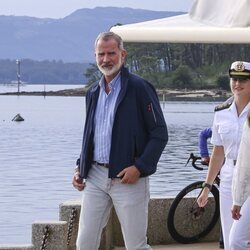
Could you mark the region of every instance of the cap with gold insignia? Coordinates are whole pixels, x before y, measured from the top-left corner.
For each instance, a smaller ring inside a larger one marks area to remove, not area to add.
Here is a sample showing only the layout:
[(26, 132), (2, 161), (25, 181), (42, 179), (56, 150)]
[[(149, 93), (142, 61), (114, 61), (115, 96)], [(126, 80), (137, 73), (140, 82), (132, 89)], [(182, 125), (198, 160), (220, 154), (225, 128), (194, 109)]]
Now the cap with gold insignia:
[(229, 76), (232, 78), (249, 78), (250, 80), (250, 64), (249, 62), (237, 61), (235, 62), (233, 62), (230, 69), (229, 70)]

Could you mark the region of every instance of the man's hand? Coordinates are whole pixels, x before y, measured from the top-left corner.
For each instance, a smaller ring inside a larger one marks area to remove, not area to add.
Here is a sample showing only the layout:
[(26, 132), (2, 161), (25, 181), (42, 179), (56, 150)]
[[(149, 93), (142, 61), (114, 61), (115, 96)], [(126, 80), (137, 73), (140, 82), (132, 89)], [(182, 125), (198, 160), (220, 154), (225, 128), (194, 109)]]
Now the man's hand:
[(121, 178), (121, 183), (126, 184), (132, 184), (136, 183), (140, 176), (140, 171), (134, 166), (136, 165), (131, 165), (133, 166), (130, 166), (122, 170), (117, 176), (117, 177)]
[(75, 188), (79, 191), (82, 191), (83, 190), (85, 186), (85, 182), (83, 180), (80, 176), (80, 172), (78, 171), (76, 171), (73, 177), (72, 183)]
[(241, 208), (241, 206), (234, 205), (231, 211), (232, 215), (232, 218), (236, 220), (239, 220), (241, 216), (240, 212)]
[(210, 157), (208, 156), (204, 157), (202, 157), (201, 160), (201, 164), (203, 165), (207, 165), (208, 166), (209, 165)]

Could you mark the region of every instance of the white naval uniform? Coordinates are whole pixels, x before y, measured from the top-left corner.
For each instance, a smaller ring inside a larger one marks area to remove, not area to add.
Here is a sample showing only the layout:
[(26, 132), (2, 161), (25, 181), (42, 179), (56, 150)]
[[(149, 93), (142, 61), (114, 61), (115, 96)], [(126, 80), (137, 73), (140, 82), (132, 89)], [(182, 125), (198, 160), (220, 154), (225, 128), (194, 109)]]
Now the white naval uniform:
[(235, 103), (233, 102), (231, 106), (216, 112), (215, 113), (212, 131), (213, 131), (211, 141), (212, 144), (218, 146), (224, 146), (225, 162), (221, 169), (220, 174), (221, 181), (220, 184), (220, 211), (225, 250), (250, 250), (250, 199), (247, 200), (241, 210), (242, 218), (238, 221), (233, 221), (231, 213), (232, 203), (232, 181), (233, 173), (235, 169), (234, 162), (237, 158), (244, 123), (247, 117), (248, 110), (250, 110), (250, 101), (238, 117)]
[(246, 121), (243, 128), (243, 132), (238, 156), (237, 161), (236, 168), (234, 172), (233, 181), (233, 204), (235, 205), (242, 206), (246, 200), (247, 200), (250, 195), (250, 150), (249, 152), (250, 146), (250, 126), (247, 121)]

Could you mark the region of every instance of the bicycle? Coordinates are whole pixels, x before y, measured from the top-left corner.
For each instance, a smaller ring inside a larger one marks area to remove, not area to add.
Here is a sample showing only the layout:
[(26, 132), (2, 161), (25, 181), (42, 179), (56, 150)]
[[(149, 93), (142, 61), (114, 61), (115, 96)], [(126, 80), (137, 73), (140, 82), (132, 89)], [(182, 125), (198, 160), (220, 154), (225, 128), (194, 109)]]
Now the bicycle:
[[(219, 191), (217, 187), (220, 181), (219, 176), (217, 176), (212, 186), (209, 196), (209, 201), (205, 207), (199, 207), (196, 201), (200, 194), (202, 190), (203, 181), (197, 181), (185, 187), (176, 197), (170, 207), (167, 221), (167, 225), (169, 232), (173, 239), (180, 243), (184, 243), (184, 244), (196, 242), (201, 238), (207, 235), (213, 228), (217, 222), (220, 214), (219, 209)], [(187, 166), (190, 160), (192, 160), (192, 165), (195, 169), (200, 170), (204, 170), (205, 168), (204, 164), (201, 161), (201, 157), (196, 157), (192, 152), (185, 166)]]

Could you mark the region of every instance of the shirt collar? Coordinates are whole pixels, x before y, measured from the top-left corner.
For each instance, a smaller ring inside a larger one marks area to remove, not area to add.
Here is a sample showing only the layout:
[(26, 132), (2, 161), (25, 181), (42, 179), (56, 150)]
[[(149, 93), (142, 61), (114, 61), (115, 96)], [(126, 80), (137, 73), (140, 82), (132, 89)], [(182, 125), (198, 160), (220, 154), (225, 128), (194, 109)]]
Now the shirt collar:
[[(120, 70), (113, 80), (109, 83), (108, 82), (110, 90), (113, 90), (111, 89), (116, 87), (118, 83), (117, 83), (120, 78), (121, 74), (121, 72)], [(104, 76), (102, 76), (99, 82), (99, 86), (104, 90), (105, 90), (105, 83)]]
[[(248, 102), (248, 103), (244, 108), (240, 115), (241, 115), (246, 112), (249, 112), (250, 108), (250, 102)], [(228, 110), (230, 111), (231, 110), (235, 110), (235, 112), (237, 112), (236, 105), (235, 106), (235, 102), (234, 100), (231, 106), (230, 106)]]

